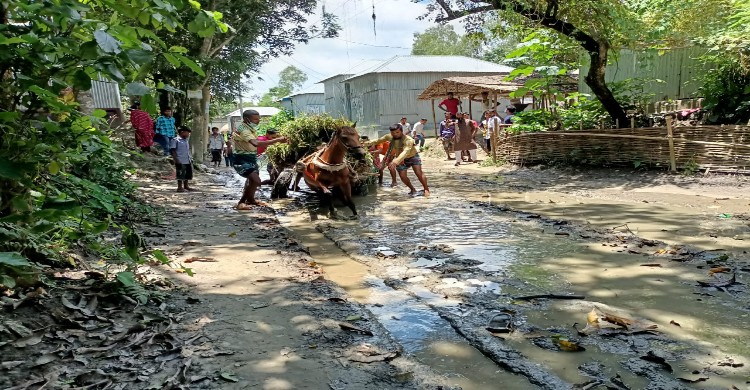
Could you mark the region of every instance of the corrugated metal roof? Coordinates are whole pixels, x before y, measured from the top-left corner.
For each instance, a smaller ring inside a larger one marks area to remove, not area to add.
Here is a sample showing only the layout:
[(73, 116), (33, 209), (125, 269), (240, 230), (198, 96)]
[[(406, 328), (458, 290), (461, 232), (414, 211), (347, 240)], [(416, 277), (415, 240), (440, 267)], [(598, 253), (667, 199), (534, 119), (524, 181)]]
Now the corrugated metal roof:
[(299, 91), (287, 96), (286, 96), (281, 99), (285, 99), (301, 95), (308, 94), (324, 94), (325, 92), (325, 88), (323, 84), (317, 83), (309, 86)]
[(322, 83), (331, 79), (339, 76), (344, 75), (350, 76), (358, 74), (367, 70), (372, 69), (384, 63), (384, 60), (363, 60), (350, 68), (344, 71), (337, 73), (317, 82)]
[(363, 71), (352, 76), (347, 79), (348, 80), (372, 73), (422, 73), (441, 72), (490, 73), (507, 74), (511, 72), (513, 68), (478, 59), (462, 56), (442, 56), (411, 55), (407, 56), (396, 56), (382, 63), (378, 66)]

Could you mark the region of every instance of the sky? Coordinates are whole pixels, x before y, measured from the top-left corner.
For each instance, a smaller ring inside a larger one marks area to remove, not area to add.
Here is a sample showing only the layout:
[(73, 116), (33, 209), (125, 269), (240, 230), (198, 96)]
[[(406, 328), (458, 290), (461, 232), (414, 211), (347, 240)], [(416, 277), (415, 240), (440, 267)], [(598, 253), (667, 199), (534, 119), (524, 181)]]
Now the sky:
[[(409, 0), (374, 0), (376, 18), (376, 35), (373, 31), (372, 11), (373, 0), (319, 0), (320, 5), (325, 4), (326, 11), (337, 16), (341, 28), (337, 38), (316, 39), (305, 45), (298, 45), (293, 54), (271, 60), (247, 81), (252, 90), (244, 94), (249, 98), (261, 95), (278, 83), (278, 73), (287, 66), (293, 65), (306, 73), (309, 79), (300, 90), (335, 74), (343, 73), (363, 60), (384, 60), (396, 55), (406, 55), (410, 53), (415, 32), (422, 32), (436, 23), (431, 21), (417, 19), (426, 13), (426, 2), (414, 3)], [(317, 14), (308, 18), (311, 24), (320, 19), (320, 6)]]

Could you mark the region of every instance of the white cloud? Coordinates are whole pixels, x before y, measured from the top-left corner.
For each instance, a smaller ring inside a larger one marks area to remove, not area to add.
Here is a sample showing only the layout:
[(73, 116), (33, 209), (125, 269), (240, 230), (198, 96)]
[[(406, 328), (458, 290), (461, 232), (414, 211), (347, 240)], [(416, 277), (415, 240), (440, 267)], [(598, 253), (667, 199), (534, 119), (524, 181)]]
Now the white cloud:
[[(305, 72), (308, 76), (308, 81), (304, 88), (322, 79), (338, 73), (343, 73), (360, 62), (369, 59), (384, 60), (396, 55), (409, 55), (415, 32), (422, 32), (436, 23), (426, 20), (417, 20), (426, 13), (426, 4), (414, 3), (409, 0), (375, 0), (376, 27), (373, 33), (372, 0), (324, 0), (319, 3), (325, 5), (327, 12), (335, 14), (341, 27), (337, 38), (312, 40), (308, 45), (299, 45), (293, 55), (272, 59), (247, 81), (253, 90), (247, 96), (260, 95), (278, 83), (278, 73), (287, 66), (293, 65)], [(318, 20), (319, 16), (312, 16), (308, 19), (312, 22)]]

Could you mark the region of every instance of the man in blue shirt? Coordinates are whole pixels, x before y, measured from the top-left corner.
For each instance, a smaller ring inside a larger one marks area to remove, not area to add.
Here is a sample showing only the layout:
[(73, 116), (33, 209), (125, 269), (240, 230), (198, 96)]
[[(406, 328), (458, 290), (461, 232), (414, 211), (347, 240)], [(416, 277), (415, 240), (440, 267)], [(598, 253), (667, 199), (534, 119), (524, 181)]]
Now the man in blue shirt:
[(172, 111), (170, 107), (165, 107), (162, 111), (162, 115), (157, 118), (155, 125), (155, 132), (154, 141), (158, 143), (162, 148), (164, 155), (168, 156), (170, 153), (170, 148), (171, 140), (176, 137), (175, 128), (175, 121)]

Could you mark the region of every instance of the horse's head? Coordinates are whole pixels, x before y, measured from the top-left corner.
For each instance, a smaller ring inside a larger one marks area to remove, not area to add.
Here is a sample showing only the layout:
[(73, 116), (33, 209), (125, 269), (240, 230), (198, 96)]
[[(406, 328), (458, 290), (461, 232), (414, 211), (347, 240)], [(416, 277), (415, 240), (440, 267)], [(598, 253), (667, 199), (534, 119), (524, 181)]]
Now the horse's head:
[(336, 130), (335, 135), (346, 149), (348, 153), (352, 154), (356, 158), (360, 160), (364, 159), (366, 152), (360, 142), (360, 137), (358, 133), (354, 127), (342, 127)]

